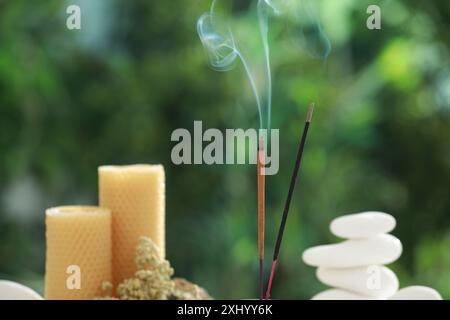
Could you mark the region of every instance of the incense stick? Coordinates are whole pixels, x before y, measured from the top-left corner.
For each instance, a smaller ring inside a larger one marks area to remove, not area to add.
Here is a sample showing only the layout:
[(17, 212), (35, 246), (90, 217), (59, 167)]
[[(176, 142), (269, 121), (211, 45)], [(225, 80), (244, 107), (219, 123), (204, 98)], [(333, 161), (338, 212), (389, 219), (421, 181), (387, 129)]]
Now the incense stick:
[(264, 267), (264, 258), (265, 216), (265, 177), (264, 172), (265, 154), (264, 141), (263, 137), (260, 137), (258, 148), (257, 163), (257, 178), (258, 200), (258, 243), (259, 265), (259, 279), (260, 299), (262, 300), (264, 297), (263, 281)]
[(279, 229), (275, 246), (272, 265), (267, 288), (265, 299), (269, 299), (273, 279), (275, 270), (277, 263), (282, 240), (287, 219), (294, 189), (295, 187), (296, 181), (301, 163), (303, 152), (310, 123), (312, 119), (312, 115), (314, 110), (314, 103), (311, 103), (309, 107), (302, 136), (300, 142), (297, 153), (294, 167), (293, 172), (291, 178), (289, 189), (283, 212), (281, 223)]

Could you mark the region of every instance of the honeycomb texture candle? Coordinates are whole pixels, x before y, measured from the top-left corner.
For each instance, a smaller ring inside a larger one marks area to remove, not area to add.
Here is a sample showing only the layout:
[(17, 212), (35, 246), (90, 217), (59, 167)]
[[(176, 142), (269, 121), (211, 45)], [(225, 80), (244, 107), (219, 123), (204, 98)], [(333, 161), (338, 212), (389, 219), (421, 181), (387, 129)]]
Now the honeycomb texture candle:
[(164, 169), (162, 165), (129, 165), (125, 166), (100, 166), (99, 171), (99, 194), (100, 206), (111, 209), (112, 223), (112, 230), (113, 262), (112, 269), (114, 286), (124, 279), (132, 277), (136, 269), (134, 258), (136, 247), (141, 236), (150, 237), (160, 250), (161, 256), (165, 258), (165, 184)]
[[(111, 265), (112, 258), (111, 233), (111, 217), (110, 210), (97, 207), (85, 206), (65, 206), (52, 208), (46, 211), (46, 239), (47, 243), (45, 289), (45, 298), (62, 300), (69, 299), (91, 299), (102, 294), (101, 285), (103, 281), (111, 281), (112, 276)], [(71, 281), (77, 272), (73, 266), (79, 270), (79, 288)]]

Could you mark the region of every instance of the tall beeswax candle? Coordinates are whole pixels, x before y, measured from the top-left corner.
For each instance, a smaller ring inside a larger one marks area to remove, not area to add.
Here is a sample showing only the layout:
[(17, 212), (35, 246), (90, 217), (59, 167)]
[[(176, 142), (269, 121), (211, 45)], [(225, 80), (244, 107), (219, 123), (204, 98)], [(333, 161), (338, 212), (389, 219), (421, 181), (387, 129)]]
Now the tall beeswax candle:
[(99, 166), (99, 194), (100, 206), (111, 209), (112, 218), (113, 258), (113, 282), (115, 286), (121, 281), (134, 275), (136, 268), (134, 259), (139, 237), (144, 236), (151, 238), (160, 249), (161, 255), (165, 257), (165, 184), (164, 169), (162, 165), (129, 165), (125, 166)]
[(47, 209), (46, 214), (46, 237), (47, 243), (45, 289), (45, 298), (62, 300), (69, 299), (90, 299), (102, 295), (101, 285), (103, 281), (111, 281), (112, 276), (111, 265), (112, 256), (111, 235), (111, 217), (110, 210), (91, 206), (66, 206)]

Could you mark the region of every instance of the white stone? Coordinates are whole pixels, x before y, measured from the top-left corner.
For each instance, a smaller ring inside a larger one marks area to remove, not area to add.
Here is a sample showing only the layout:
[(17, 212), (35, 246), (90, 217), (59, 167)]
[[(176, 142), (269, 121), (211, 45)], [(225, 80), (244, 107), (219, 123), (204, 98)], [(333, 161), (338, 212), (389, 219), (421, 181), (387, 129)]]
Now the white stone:
[(399, 240), (394, 236), (387, 234), (382, 234), (365, 239), (357, 239), (347, 240), (337, 244), (323, 245), (310, 248), (304, 251), (303, 256), (303, 261), (307, 264), (313, 266), (319, 266), (333, 268), (345, 268), (362, 266), (388, 264), (396, 260), (401, 254), (402, 250), (402, 246)]
[(336, 289), (328, 289), (317, 294), (310, 299), (313, 300), (375, 300), (374, 298), (362, 295), (348, 291), (344, 290)]
[(40, 295), (30, 288), (15, 282), (4, 280), (0, 280), (0, 300), (41, 300), (43, 299)]
[(393, 295), (398, 290), (399, 284), (398, 279), (394, 272), (387, 267), (376, 265), (352, 268), (329, 268), (319, 267), (316, 274), (319, 280), (323, 283), (329, 286), (354, 292), (365, 296), (369, 296), (375, 298), (386, 299)]
[(439, 293), (435, 290), (431, 288), (423, 286), (409, 286), (411, 287), (406, 287), (400, 290), (389, 299), (394, 300), (443, 300)]
[(330, 229), (333, 234), (339, 237), (350, 239), (364, 238), (373, 236), (378, 234), (387, 233), (391, 231), (395, 228), (396, 222), (395, 218), (386, 213), (372, 211), (374, 212), (366, 212), (346, 215), (336, 218), (331, 222)]

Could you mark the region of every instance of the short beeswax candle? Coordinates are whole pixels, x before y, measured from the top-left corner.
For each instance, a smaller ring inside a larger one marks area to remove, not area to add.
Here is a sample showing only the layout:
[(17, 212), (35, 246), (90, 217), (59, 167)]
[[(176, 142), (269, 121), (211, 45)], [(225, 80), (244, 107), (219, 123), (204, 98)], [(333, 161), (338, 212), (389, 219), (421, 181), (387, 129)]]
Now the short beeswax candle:
[(64, 206), (47, 209), (46, 214), (46, 239), (47, 243), (45, 289), (45, 298), (62, 300), (69, 299), (90, 299), (102, 295), (101, 285), (103, 281), (111, 281), (112, 275), (111, 266), (112, 256), (111, 233), (111, 210), (92, 206)]
[(133, 276), (136, 270), (134, 258), (137, 244), (140, 237), (145, 236), (151, 238), (160, 250), (161, 256), (165, 257), (165, 184), (164, 169), (162, 165), (129, 165), (125, 166), (100, 166), (99, 171), (99, 198), (101, 207), (110, 208), (112, 217), (113, 275), (113, 282), (116, 286), (122, 280)]

